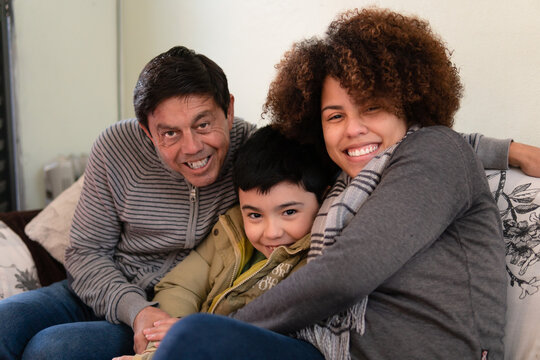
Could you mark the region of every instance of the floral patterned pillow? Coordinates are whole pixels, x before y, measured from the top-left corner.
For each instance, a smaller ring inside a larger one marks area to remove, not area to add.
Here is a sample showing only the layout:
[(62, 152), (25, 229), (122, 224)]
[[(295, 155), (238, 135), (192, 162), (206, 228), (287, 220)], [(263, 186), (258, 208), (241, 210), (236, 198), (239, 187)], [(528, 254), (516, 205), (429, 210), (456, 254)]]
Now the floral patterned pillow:
[(536, 359), (540, 352), (540, 295), (540, 179), (527, 176), (517, 169), (511, 169), (504, 171), (487, 171), (488, 181), (500, 211), (506, 248), (506, 268), (508, 275), (507, 300), (507, 322), (505, 332), (505, 359)]
[(27, 247), (17, 234), (10, 229), (6, 224), (0, 221), (0, 299), (25, 291), (35, 289), (40, 286), (35, 265), (30, 253)]

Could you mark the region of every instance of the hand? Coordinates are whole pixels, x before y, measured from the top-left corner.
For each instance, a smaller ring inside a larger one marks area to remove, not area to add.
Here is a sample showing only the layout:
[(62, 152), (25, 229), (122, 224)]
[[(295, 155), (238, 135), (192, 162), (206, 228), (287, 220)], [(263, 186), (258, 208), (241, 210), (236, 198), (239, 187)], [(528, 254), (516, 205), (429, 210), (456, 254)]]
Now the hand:
[(147, 347), (148, 341), (143, 333), (144, 329), (151, 328), (153, 327), (155, 322), (161, 320), (172, 318), (167, 313), (156, 307), (146, 307), (139, 312), (135, 318), (133, 325), (134, 337), (134, 349), (135, 353), (139, 354), (143, 352)]
[(180, 319), (171, 317), (167, 319), (156, 321), (153, 326), (155, 327), (143, 329), (143, 333), (148, 341), (153, 341), (155, 346), (158, 347), (160, 342), (165, 336), (169, 329)]
[(540, 177), (540, 148), (520, 143), (512, 142), (509, 149), (509, 165), (516, 167), (518, 167), (527, 175), (535, 177)]

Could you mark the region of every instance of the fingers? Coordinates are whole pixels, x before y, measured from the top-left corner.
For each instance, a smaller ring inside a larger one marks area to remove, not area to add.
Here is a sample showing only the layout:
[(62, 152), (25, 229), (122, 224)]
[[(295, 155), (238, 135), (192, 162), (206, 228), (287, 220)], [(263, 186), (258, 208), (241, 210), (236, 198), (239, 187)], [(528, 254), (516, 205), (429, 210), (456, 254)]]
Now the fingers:
[(139, 354), (143, 352), (146, 348), (148, 344), (148, 341), (144, 334), (141, 333), (143, 332), (137, 332), (134, 336), (134, 349), (135, 353)]
[(168, 331), (179, 319), (177, 318), (168, 318), (170, 319), (165, 319), (154, 322), (154, 327), (145, 329), (144, 328), (143, 333), (148, 341), (161, 341), (165, 336)]

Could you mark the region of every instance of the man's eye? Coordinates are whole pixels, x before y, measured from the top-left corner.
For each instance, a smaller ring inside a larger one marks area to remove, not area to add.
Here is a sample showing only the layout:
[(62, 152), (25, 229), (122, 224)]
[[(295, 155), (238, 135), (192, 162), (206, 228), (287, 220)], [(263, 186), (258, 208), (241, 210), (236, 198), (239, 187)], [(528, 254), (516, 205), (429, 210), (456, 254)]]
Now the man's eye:
[(167, 131), (162, 134), (163, 137), (168, 138), (174, 137), (176, 134), (176, 132), (171, 130), (172, 131)]
[(289, 216), (293, 215), (297, 213), (297, 210), (293, 209), (288, 209), (284, 211), (284, 214)]
[(199, 130), (200, 129), (204, 129), (203, 130), (208, 128), (211, 125), (207, 122), (205, 122), (198, 125)]

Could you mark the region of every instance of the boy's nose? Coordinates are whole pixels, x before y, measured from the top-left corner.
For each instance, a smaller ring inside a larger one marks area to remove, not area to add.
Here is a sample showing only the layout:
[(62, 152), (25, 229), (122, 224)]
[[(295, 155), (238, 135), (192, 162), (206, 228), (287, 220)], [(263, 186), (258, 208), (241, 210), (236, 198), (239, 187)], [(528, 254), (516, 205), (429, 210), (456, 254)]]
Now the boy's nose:
[(278, 221), (270, 219), (266, 222), (265, 231), (265, 237), (269, 239), (277, 239), (281, 238), (283, 234), (283, 230), (279, 224), (279, 221)]

